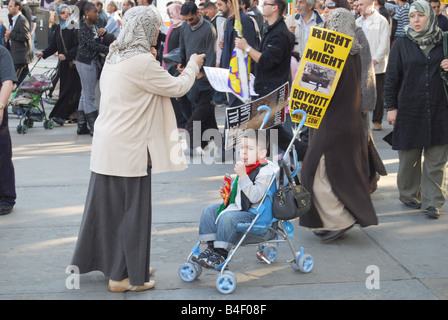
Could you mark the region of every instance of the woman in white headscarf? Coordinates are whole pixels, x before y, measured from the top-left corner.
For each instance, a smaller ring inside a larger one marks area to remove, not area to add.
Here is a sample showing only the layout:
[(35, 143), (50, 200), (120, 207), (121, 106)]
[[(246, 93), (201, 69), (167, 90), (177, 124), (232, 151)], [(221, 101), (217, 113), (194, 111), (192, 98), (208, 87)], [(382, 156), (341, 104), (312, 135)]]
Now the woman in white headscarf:
[(183, 96), (191, 87), (203, 63), (204, 55), (193, 54), (183, 73), (178, 77), (173, 77), (161, 67), (155, 56), (155, 45), (161, 22), (160, 16), (152, 7), (138, 6), (127, 11), (123, 19), (122, 30), (118, 38), (111, 46), (100, 80), (100, 86), (102, 97), (92, 143), (91, 166), (92, 171), (83, 218), (72, 263), (82, 273), (99, 270), (109, 279), (109, 290), (113, 292), (140, 291), (151, 289), (156, 284), (149, 280), (150, 266), (151, 210), (151, 173), (181, 170), (187, 166), (179, 143), (175, 116), (169, 98)]
[(427, 1), (419, 0), (412, 3), (409, 10), (410, 24), (405, 28), (407, 36), (397, 39), (391, 49), (386, 75), (385, 88), (384, 92), (387, 112), (387, 120), (394, 126), (392, 138), (392, 149), (398, 150), (399, 166), (397, 177), (397, 184), (399, 192), (399, 199), (404, 205), (414, 209), (424, 209), (428, 217), (436, 219), (440, 217), (440, 209), (445, 202), (446, 194), (446, 166), (448, 155), (448, 116), (447, 101), (440, 74), (441, 68), (448, 72), (448, 59), (444, 58), (442, 43), (442, 32), (439, 28), (436, 15)]

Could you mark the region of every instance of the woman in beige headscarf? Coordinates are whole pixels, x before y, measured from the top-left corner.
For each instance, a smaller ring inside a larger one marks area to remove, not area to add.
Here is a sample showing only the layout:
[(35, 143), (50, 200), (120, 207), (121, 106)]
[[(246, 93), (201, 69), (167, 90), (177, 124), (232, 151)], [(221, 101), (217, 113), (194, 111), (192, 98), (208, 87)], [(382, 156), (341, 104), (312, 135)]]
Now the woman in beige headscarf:
[(80, 274), (96, 270), (102, 271), (109, 280), (109, 290), (113, 292), (140, 291), (151, 289), (156, 284), (149, 280), (150, 266), (151, 210), (151, 173), (181, 170), (186, 167), (184, 157), (178, 139), (175, 115), (171, 106), (170, 97), (182, 97), (190, 89), (203, 63), (204, 55), (193, 54), (183, 73), (178, 77), (173, 77), (161, 67), (155, 56), (154, 48), (161, 23), (160, 15), (152, 7), (138, 6), (127, 11), (123, 21), (123, 27), (117, 39), (111, 46), (100, 80), (100, 86), (102, 97), (93, 137), (90, 169), (92, 173), (78, 240), (71, 265), (78, 267)]

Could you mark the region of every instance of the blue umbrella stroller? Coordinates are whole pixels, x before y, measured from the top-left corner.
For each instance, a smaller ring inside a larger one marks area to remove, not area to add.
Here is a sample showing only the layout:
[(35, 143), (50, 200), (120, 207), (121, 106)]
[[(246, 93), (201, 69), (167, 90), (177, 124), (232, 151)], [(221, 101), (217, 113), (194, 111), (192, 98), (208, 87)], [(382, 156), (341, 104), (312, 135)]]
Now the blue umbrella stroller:
[[(251, 223), (238, 223), (237, 228), (237, 242), (234, 248), (230, 251), (226, 260), (219, 266), (215, 270), (220, 272), (216, 280), (216, 287), (218, 291), (223, 294), (230, 294), (235, 290), (237, 282), (235, 274), (228, 269), (228, 265), (239, 247), (244, 246), (257, 246), (256, 256), (259, 260), (270, 264), (275, 261), (278, 255), (277, 245), (281, 242), (287, 242), (293, 255), (293, 259), (289, 261), (293, 269), (304, 273), (308, 273), (312, 271), (314, 265), (314, 261), (311, 255), (304, 253), (303, 247), (296, 251), (292, 242), (293, 234), (294, 229), (291, 222), (286, 220), (278, 220), (272, 216), (272, 197), (277, 189), (277, 183), (276, 174), (274, 174), (271, 180), (267, 191), (256, 210), (252, 209), (248, 210), (256, 214)], [(182, 280), (186, 282), (191, 282), (198, 278), (202, 272), (202, 266), (198, 263), (192, 260), (193, 256), (199, 255), (200, 242), (198, 242), (189, 255), (186, 262), (181, 265), (179, 269), (179, 274)], [(293, 114), (298, 113), (302, 113), (302, 119), (285, 153), (286, 156), (293, 150), (293, 142), (306, 120), (307, 114), (301, 110), (294, 110)], [(260, 129), (263, 129), (270, 116), (270, 109), (266, 106), (260, 106), (257, 111), (263, 110), (267, 111)], [(296, 176), (298, 171), (298, 164), (296, 153), (292, 152), (294, 161), (292, 177)]]

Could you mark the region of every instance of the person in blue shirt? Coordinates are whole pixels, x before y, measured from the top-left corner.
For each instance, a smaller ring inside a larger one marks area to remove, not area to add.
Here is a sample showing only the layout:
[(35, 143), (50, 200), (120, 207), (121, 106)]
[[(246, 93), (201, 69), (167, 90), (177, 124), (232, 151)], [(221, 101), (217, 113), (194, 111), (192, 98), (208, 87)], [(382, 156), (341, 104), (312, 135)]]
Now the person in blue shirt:
[(121, 30), (120, 29), (121, 19), (118, 13), (118, 6), (116, 2), (114, 1), (110, 1), (107, 6), (106, 9), (109, 14), (109, 16), (105, 28), (109, 34), (114, 34), (117, 38)]

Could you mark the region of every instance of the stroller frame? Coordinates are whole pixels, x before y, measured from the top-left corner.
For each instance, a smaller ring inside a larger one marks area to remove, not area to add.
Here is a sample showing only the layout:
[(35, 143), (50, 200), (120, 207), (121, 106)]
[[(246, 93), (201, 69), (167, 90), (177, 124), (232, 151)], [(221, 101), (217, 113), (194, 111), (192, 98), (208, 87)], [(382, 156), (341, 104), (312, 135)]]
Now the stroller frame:
[[(228, 256), (222, 264), (213, 270), (220, 271), (216, 281), (216, 287), (218, 291), (223, 294), (230, 294), (235, 290), (237, 281), (235, 274), (228, 270), (228, 266), (239, 247), (244, 246), (258, 246), (256, 255), (259, 260), (270, 264), (275, 261), (278, 255), (277, 245), (281, 242), (287, 242), (293, 255), (293, 259), (288, 261), (293, 269), (304, 273), (308, 273), (312, 271), (314, 264), (314, 260), (312, 256), (304, 253), (303, 246), (297, 253), (292, 242), (294, 228), (290, 221), (273, 219), (269, 225), (257, 225), (257, 221), (266, 208), (266, 203), (269, 199), (269, 205), (272, 205), (272, 197), (276, 189), (276, 174), (274, 174), (270, 181), (268, 188), (256, 210), (248, 210), (256, 214), (255, 218), (249, 223), (239, 223), (236, 231), (240, 233), (244, 232), (234, 248), (230, 251)], [(182, 280), (186, 282), (191, 282), (198, 278), (202, 272), (202, 266), (198, 263), (192, 260), (192, 257), (200, 254), (200, 246), (201, 242), (199, 241), (187, 257), (187, 262), (183, 263), (179, 269), (179, 274)], [(293, 142), (306, 120), (307, 114), (301, 110), (294, 110), (293, 114), (298, 113), (302, 113), (302, 119), (285, 153), (287, 156), (293, 149)], [(260, 106), (257, 110), (266, 110), (267, 114), (264, 119), (261, 128), (262, 130), (270, 115), (270, 109), (266, 106)], [(294, 150), (293, 155), (294, 164), (292, 176), (294, 177), (298, 172), (297, 157)], [(248, 237), (256, 238), (260, 239), (260, 242), (252, 243), (247, 243)], [(264, 238), (257, 234), (257, 231), (264, 232)]]
[[(21, 85), (30, 78), (32, 72), (40, 60), (42, 58), (39, 58), (28, 73), (24, 80), (17, 87), (8, 103), (13, 109), (14, 105), (18, 109), (18, 113), (19, 123), (16, 128), (17, 133), (22, 134), (28, 133), (28, 130), (34, 126), (34, 122), (43, 122), (44, 129), (54, 129), (55, 123), (50, 119), (48, 119), (45, 109), (42, 97), (43, 93), (51, 89), (51, 87), (45, 88), (41, 92), (41, 90), (31, 92), (23, 89), (21, 89)], [(15, 103), (16, 96), (22, 92), (20, 91), (28, 93), (31, 101), (27, 103)]]

